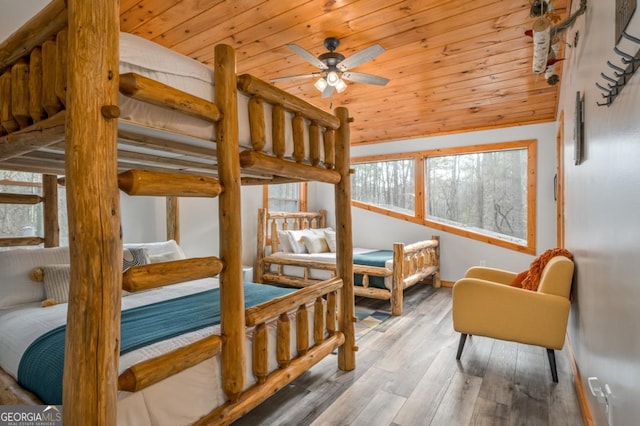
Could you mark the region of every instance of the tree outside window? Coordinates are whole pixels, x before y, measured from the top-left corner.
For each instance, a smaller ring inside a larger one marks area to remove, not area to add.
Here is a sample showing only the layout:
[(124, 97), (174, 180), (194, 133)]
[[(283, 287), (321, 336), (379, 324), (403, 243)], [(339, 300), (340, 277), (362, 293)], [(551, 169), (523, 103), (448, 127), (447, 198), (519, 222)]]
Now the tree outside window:
[(504, 247), (528, 253), (535, 254), (536, 154), (535, 140), (520, 141), (464, 147), (447, 148), (385, 156), (353, 158), (352, 196), (354, 206)]
[[(0, 204), (0, 236), (4, 237), (43, 236), (44, 232), (43, 205), (39, 204)], [(0, 171), (0, 192), (18, 194), (42, 195), (42, 175), (34, 173), (10, 171)], [(68, 234), (66, 204), (66, 193), (64, 187), (58, 187), (58, 212), (60, 232), (60, 245), (68, 245)]]
[(292, 183), (265, 185), (264, 189), (265, 195), (265, 206), (269, 211), (288, 212), (306, 211), (306, 183), (294, 182), (296, 183)]

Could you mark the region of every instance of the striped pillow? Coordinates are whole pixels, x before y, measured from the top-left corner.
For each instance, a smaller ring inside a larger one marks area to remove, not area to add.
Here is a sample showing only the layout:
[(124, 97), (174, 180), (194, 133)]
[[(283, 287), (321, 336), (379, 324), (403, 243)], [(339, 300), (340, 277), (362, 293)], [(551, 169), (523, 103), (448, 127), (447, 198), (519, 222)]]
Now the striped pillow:
[(60, 303), (64, 303), (68, 301), (70, 277), (70, 264), (52, 264), (50, 265), (45, 265), (41, 267), (43, 274), (43, 283), (45, 292), (45, 296), (49, 303), (48, 305)]

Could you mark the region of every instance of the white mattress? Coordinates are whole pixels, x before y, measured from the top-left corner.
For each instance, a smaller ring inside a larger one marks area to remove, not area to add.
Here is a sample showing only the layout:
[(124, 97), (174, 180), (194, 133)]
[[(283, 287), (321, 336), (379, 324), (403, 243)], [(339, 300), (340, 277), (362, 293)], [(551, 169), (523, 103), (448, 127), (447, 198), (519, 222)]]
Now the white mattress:
[[(220, 362), (217, 356), (138, 392), (119, 392), (118, 417), (118, 425), (169, 425), (190, 424), (225, 402), (226, 398), (220, 386)], [(66, 323), (67, 303), (44, 308), (40, 308), (39, 304), (26, 304), (13, 309), (0, 311), (0, 367), (16, 379), (21, 355), (40, 334)], [(122, 299), (122, 310), (217, 287), (218, 283), (217, 279), (204, 279), (133, 294)], [(219, 326), (213, 326), (154, 344), (128, 353), (120, 357), (119, 374), (134, 364), (185, 345), (206, 336), (219, 333)], [(270, 372), (278, 367), (275, 355), (276, 329), (275, 324), (269, 324), (269, 366)], [(247, 341), (246, 383), (245, 388), (255, 383), (255, 379), (251, 371), (251, 333), (249, 329)], [(295, 356), (295, 332), (291, 346), (292, 350), (291, 357)], [(310, 335), (313, 335), (313, 315), (310, 315)], [(291, 312), (290, 319), (295, 325), (295, 312)]]
[[(299, 260), (310, 262), (322, 262), (335, 263), (335, 253), (328, 252), (312, 254), (306, 253), (294, 253), (276, 252), (271, 255), (279, 258)], [(284, 275), (301, 278), (305, 277), (305, 268), (300, 266), (284, 265), (282, 271)], [(331, 271), (313, 268), (309, 270), (309, 279), (324, 280), (332, 278)], [(357, 254), (367, 253), (374, 251), (378, 251), (378, 249), (358, 248), (354, 248), (352, 253)], [(388, 276), (384, 278), (385, 287), (390, 290), (392, 289), (392, 276)], [(385, 267), (391, 271), (393, 267), (393, 260), (391, 259), (385, 262)], [(278, 273), (280, 266), (273, 264), (269, 267), (272, 273)]]
[[(213, 70), (204, 64), (145, 39), (128, 33), (120, 33), (120, 73), (134, 72), (199, 97), (213, 102), (215, 94)], [(120, 95), (121, 120), (127, 122), (157, 129), (161, 129), (205, 140), (215, 140), (215, 126), (208, 122), (173, 110), (149, 104)], [(248, 97), (239, 92), (238, 99), (239, 127), (239, 138), (241, 146), (251, 149), (248, 113)], [(271, 151), (271, 107), (265, 102), (265, 119), (267, 141), (264, 151)], [(291, 122), (291, 116), (288, 112), (285, 129), (286, 151), (285, 155), (290, 156), (293, 150)], [(308, 133), (305, 133), (305, 143), (308, 144)], [(187, 138), (184, 143), (192, 143)]]

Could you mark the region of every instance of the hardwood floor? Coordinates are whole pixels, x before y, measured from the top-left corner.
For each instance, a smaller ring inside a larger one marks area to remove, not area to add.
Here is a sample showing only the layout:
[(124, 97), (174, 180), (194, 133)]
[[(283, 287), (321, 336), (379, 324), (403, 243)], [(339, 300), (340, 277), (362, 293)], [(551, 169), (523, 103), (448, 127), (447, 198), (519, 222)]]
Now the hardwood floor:
[[(556, 352), (559, 383), (552, 382), (545, 350), (541, 348), (475, 336), (468, 337), (460, 363), (455, 358), (459, 335), (453, 331), (451, 316), (451, 289), (417, 285), (405, 292), (405, 314), (401, 317), (392, 317), (358, 340), (357, 368), (350, 372), (338, 371), (336, 356), (329, 356), (233, 425), (436, 425), (561, 425), (574, 426), (583, 424), (574, 387), (573, 376), (566, 350)], [(388, 302), (358, 299), (356, 303), (382, 310), (388, 310)]]

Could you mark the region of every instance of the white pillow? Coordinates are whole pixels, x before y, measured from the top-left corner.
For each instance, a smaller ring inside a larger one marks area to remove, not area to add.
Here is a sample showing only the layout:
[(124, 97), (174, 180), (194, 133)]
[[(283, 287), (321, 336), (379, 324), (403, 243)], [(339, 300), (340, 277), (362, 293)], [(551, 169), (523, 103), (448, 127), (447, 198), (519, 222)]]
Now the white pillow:
[(298, 254), (308, 253), (303, 241), (302, 242), (302, 237), (306, 235), (308, 236), (312, 236), (315, 234), (309, 229), (304, 229), (302, 230), (291, 230), (287, 231), (289, 235), (289, 240), (292, 248), (292, 252)]
[(293, 252), (293, 249), (290, 240), (288, 231), (284, 230), (278, 230), (277, 233), (278, 238), (280, 247), (282, 251), (282, 252), (289, 253)]
[(163, 261), (186, 259), (186, 255), (174, 239), (162, 242), (140, 243), (130, 243), (124, 244), (124, 248), (145, 248), (151, 260), (155, 256), (163, 255)]
[(335, 253), (336, 251), (336, 232), (332, 230), (325, 230), (324, 233), (325, 239), (329, 248), (329, 252)]
[(315, 234), (313, 235), (303, 235), (301, 238), (305, 247), (309, 253), (313, 254), (329, 252), (329, 247), (324, 237)]
[(53, 264), (66, 264), (70, 263), (68, 247), (57, 247), (53, 248), (43, 248), (29, 249), (21, 248), (4, 251), (0, 251), (0, 309), (26, 303), (39, 302), (45, 299), (45, 291), (42, 283), (32, 281), (29, 277), (31, 271), (36, 267)]

